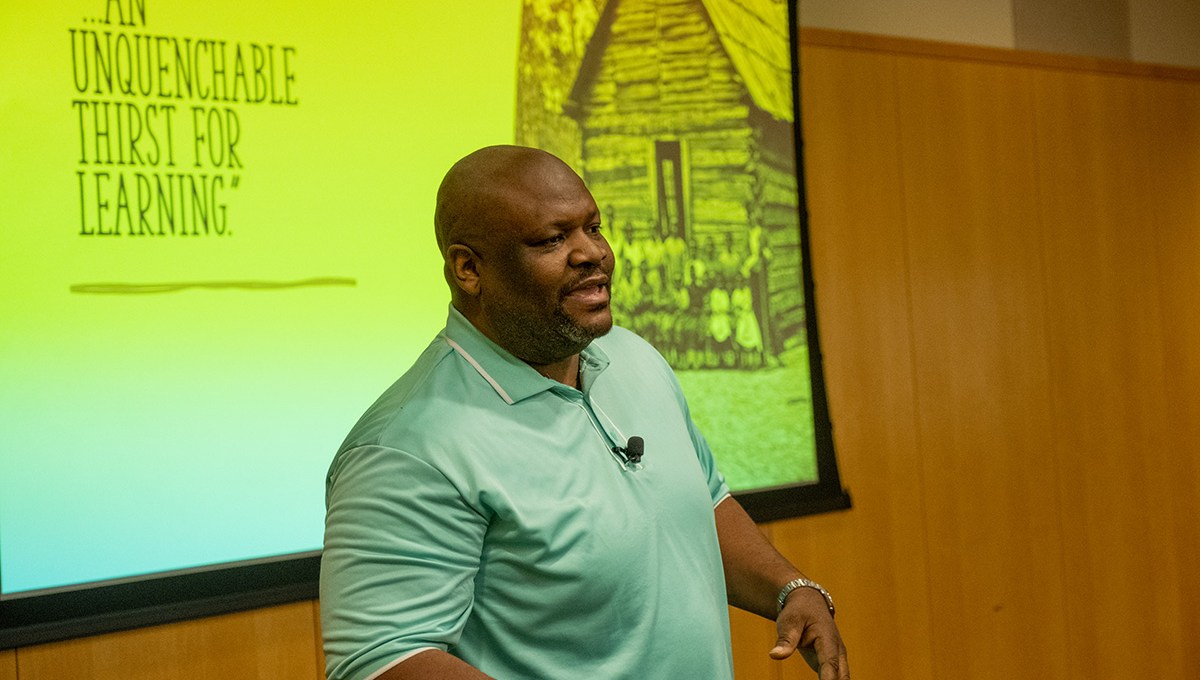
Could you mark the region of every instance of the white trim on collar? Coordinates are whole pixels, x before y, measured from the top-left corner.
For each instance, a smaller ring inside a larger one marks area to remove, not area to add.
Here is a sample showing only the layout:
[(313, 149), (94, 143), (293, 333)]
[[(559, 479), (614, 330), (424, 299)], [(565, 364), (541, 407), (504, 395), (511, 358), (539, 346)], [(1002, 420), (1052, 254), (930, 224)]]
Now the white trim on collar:
[(448, 337), (444, 336), (446, 341), (455, 351), (472, 365), (475, 369), (495, 390), (508, 405), (514, 405), (514, 401), (499, 384), (470, 354), (454, 341)]

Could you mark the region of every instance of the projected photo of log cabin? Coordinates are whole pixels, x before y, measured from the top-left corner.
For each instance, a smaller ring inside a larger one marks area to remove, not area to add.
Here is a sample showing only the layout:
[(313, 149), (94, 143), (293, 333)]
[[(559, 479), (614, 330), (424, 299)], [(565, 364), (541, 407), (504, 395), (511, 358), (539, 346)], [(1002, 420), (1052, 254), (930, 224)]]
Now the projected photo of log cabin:
[(618, 322), (650, 340), (677, 369), (758, 368), (780, 365), (785, 350), (804, 343), (804, 303), (802, 295), (792, 93), (786, 5), (772, 0), (568, 0), (559, 2), (525, 2), (522, 24), (528, 35), (553, 37), (523, 39), (519, 68), (517, 142), (549, 149), (574, 163), (596, 196), (617, 261), (613, 309)]
[(516, 143), (545, 148), (567, 160), (580, 172), (596, 198), (618, 264), (612, 290), (615, 321), (651, 341), (676, 370), (697, 421), (716, 451), (721, 468), (735, 490), (817, 480), (815, 456), (797, 466), (795, 446), (813, 440), (813, 406), (806, 330), (787, 4), (771, 0), (527, 0), (522, 4), (522, 35), (518, 57)]

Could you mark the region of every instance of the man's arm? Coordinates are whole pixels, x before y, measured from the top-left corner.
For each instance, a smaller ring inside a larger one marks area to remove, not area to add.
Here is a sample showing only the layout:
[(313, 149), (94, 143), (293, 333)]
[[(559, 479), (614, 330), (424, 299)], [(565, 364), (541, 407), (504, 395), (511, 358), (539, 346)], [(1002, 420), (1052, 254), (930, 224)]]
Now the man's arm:
[(376, 679), (379, 680), (491, 680), (491, 676), (486, 675), (472, 666), (446, 652), (434, 648), (420, 652), (391, 668)]
[[(469, 611), (487, 521), (466, 502), (441, 470), (406, 452), (378, 445), (363, 445), (341, 453), (331, 470), (327, 500), (326, 531), (320, 578), (321, 617), (328, 676), (331, 680), (361, 679), (403, 657), (396, 670), (427, 654), (419, 650), (444, 649), (456, 643)], [(442, 677), (458, 677), (448, 673), (435, 673)]]
[(729, 604), (776, 621), (778, 638), (769, 655), (776, 659), (784, 659), (799, 649), (811, 667), (819, 673), (820, 680), (849, 680), (849, 671), (845, 647), (823, 596), (814, 589), (805, 587), (794, 589), (787, 598), (783, 610), (777, 613), (777, 597), (784, 585), (803, 575), (782, 556), (765, 538), (745, 511), (735, 499), (727, 497), (715, 509), (716, 526), (721, 550)]

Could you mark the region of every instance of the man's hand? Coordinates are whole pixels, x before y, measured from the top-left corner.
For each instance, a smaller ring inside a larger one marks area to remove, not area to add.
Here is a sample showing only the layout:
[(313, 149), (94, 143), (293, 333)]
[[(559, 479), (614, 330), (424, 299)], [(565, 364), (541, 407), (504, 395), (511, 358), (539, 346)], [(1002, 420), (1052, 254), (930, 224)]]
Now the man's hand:
[(784, 607), (776, 619), (778, 637), (775, 645), (768, 654), (773, 658), (779, 660), (785, 659), (798, 650), (811, 668), (818, 673), (819, 680), (850, 680), (846, 649), (823, 597), (816, 590), (801, 587), (789, 594)]
[(815, 588), (797, 587), (788, 594), (783, 610), (776, 617), (777, 596), (782, 586), (803, 575), (771, 546), (741, 506), (729, 496), (716, 506), (715, 517), (730, 604), (767, 618), (776, 620), (777, 642), (768, 654), (775, 659), (785, 659), (798, 650), (822, 680), (850, 680), (845, 647), (823, 596)]

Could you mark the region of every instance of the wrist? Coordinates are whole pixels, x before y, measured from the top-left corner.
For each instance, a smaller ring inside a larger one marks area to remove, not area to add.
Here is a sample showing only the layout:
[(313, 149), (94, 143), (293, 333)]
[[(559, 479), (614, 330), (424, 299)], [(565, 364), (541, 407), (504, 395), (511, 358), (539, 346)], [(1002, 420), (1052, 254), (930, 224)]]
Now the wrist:
[(783, 609), (789, 596), (796, 590), (802, 588), (814, 590), (822, 596), (828, 609), (829, 613), (832, 618), (835, 614), (835, 607), (831, 596), (825, 588), (819, 584), (804, 577), (800, 577), (789, 582), (783, 586), (777, 597), (777, 613)]

